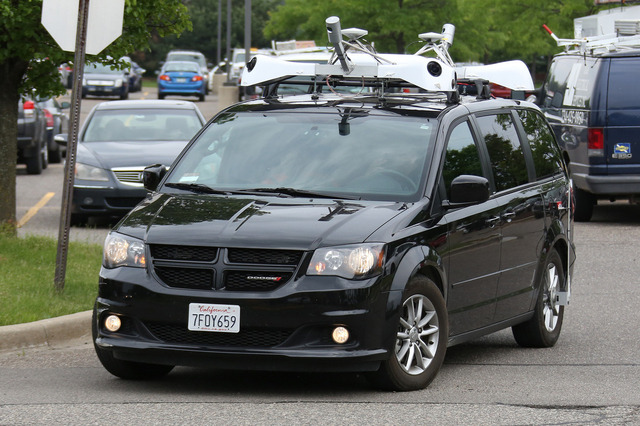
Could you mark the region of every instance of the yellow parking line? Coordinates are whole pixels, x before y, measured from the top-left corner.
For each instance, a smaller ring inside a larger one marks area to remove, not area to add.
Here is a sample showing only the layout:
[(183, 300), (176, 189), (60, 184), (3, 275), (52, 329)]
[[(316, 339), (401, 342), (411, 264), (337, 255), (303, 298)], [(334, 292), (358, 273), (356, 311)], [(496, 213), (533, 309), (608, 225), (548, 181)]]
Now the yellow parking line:
[(26, 213), (18, 222), (18, 228), (23, 226), (49, 201), (55, 194), (54, 192), (49, 192), (44, 195), (40, 201), (26, 212)]

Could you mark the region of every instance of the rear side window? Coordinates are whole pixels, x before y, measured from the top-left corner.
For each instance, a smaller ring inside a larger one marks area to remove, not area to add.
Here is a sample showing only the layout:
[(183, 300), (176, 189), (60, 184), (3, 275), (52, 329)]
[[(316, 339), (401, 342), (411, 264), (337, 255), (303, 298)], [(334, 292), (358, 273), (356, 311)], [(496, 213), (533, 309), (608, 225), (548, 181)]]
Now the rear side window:
[(543, 107), (550, 108), (572, 107), (587, 108), (591, 107), (591, 100), (600, 64), (597, 59), (586, 57), (568, 57), (556, 59), (550, 68), (548, 80), (545, 84), (545, 98), (543, 103)]
[(537, 178), (542, 179), (552, 176), (562, 172), (562, 161), (552, 133), (545, 120), (539, 113), (529, 110), (518, 110), (531, 150)]
[(640, 58), (612, 58), (611, 63), (609, 77), (608, 104), (608, 109), (632, 109), (636, 110), (640, 109), (639, 105), (640, 93), (640, 86), (637, 82), (638, 70), (640, 70)]
[(489, 154), (494, 175), (496, 191), (503, 191), (523, 184), (528, 183), (528, 175), (525, 158), (515, 125), (511, 114), (503, 114), (491, 115), (476, 117)]

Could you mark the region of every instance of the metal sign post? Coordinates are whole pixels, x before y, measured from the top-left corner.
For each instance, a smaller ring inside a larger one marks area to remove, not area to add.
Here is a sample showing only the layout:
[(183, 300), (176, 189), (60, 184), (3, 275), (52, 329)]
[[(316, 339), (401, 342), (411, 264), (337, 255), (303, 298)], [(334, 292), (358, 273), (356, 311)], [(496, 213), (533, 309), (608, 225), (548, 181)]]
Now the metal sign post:
[(59, 292), (64, 289), (70, 228), (70, 215), (71, 197), (73, 192), (74, 176), (79, 128), (82, 85), (84, 66), (89, 4), (89, 0), (79, 0), (79, 6), (74, 61), (74, 77), (72, 89), (71, 118), (65, 165), (65, 183), (63, 187), (61, 211), (54, 283), (55, 289)]

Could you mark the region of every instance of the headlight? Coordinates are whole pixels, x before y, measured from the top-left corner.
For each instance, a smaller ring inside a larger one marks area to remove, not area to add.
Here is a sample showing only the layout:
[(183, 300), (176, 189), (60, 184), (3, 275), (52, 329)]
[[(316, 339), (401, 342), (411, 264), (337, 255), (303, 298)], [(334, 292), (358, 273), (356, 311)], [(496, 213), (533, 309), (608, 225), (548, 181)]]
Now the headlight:
[(75, 178), (84, 180), (105, 181), (109, 181), (107, 171), (101, 168), (81, 163), (76, 163), (75, 174)]
[(116, 79), (115, 82), (115, 87), (121, 87), (123, 84), (123, 80), (121, 79)]
[(110, 232), (105, 240), (103, 256), (103, 266), (107, 268), (114, 268), (122, 266), (141, 267), (145, 267), (146, 261), (144, 244), (141, 240), (127, 236), (114, 232)]
[(348, 279), (366, 278), (381, 273), (384, 260), (384, 244), (360, 244), (356, 245), (322, 248), (316, 250), (313, 255), (306, 275), (335, 276), (339, 276)]

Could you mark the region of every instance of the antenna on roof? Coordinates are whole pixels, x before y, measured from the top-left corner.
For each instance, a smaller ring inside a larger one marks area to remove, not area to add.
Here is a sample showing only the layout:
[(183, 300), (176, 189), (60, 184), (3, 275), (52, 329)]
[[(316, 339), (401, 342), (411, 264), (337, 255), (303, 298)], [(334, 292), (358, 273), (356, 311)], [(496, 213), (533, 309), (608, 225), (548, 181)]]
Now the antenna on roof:
[(451, 24), (445, 24), (441, 33), (430, 32), (418, 34), (420, 39), (426, 42), (426, 44), (414, 54), (416, 55), (422, 55), (428, 52), (433, 51), (437, 56), (441, 60), (449, 65), (454, 66), (454, 64), (448, 52), (449, 47), (452, 45), (455, 32), (455, 26)]

